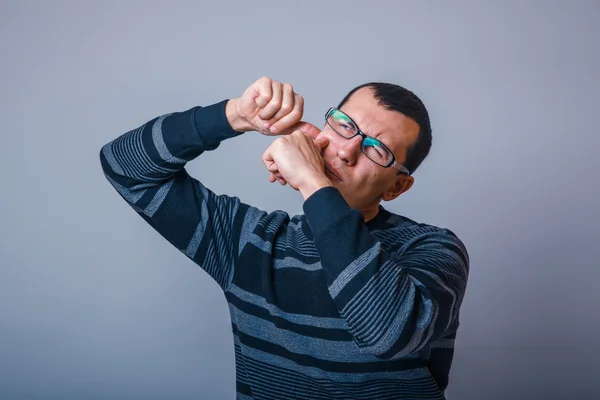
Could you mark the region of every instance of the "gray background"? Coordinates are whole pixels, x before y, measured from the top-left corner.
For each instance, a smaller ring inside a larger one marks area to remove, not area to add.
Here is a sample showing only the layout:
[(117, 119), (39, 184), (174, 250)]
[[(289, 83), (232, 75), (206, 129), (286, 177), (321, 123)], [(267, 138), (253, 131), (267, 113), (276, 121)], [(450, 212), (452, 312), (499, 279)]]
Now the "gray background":
[[(351, 87), (370, 80), (394, 81), (415, 91), (430, 108), (435, 142), (430, 156), (415, 175), (415, 187), (386, 207), (408, 217), (453, 229), (469, 247), (472, 268), (448, 395), (448, 399), (588, 399), (600, 396), (599, 327), (600, 212), (598, 205), (598, 93), (600, 89), (600, 1), (441, 1), (295, 2), (0, 1), (0, 182), (0, 399), (34, 398), (93, 399), (139, 398), (154, 399), (233, 399), (235, 391), (232, 339), (226, 302), (216, 283), (146, 225), (104, 180), (97, 154), (104, 143), (158, 115), (237, 96), (263, 74), (290, 83), (306, 98), (305, 119), (321, 126), (324, 110), (337, 103)], [(301, 211), (301, 196), (288, 187), (271, 184), (259, 157), (272, 139), (253, 132), (227, 142), (189, 164), (189, 171), (217, 193), (228, 193), (267, 210)]]

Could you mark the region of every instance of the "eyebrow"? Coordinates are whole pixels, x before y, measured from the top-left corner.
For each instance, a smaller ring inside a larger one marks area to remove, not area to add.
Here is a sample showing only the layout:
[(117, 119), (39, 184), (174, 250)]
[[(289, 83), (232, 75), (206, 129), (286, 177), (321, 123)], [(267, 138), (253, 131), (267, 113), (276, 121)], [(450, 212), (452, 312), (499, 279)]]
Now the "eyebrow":
[(381, 141), (379, 138), (379, 136), (381, 136), (383, 132), (380, 131), (378, 132), (374, 135), (369, 135), (369, 136), (377, 139)]

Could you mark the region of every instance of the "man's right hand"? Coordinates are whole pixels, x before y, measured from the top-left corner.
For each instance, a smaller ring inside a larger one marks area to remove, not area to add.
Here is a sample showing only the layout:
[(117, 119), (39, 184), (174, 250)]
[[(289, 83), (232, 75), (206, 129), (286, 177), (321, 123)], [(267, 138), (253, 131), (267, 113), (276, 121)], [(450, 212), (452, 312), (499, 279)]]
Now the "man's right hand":
[(284, 135), (289, 134), (296, 130), (300, 130), (314, 138), (321, 130), (310, 123), (300, 122), (303, 114), (304, 101), (303, 97), (295, 92), (290, 84), (280, 82), (267, 77), (259, 79), (246, 89), (242, 96), (228, 101), (226, 107), (226, 115), (229, 123), (234, 130), (240, 132), (257, 131), (267, 135)]

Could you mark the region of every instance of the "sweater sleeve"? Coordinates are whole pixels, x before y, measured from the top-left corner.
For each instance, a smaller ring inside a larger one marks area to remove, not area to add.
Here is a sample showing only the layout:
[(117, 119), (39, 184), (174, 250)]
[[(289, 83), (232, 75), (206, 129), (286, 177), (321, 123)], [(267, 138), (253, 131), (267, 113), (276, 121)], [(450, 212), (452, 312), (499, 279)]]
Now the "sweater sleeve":
[(209, 190), (197, 180), (191, 177), (184, 168), (186, 163), (208, 150), (216, 149), (222, 141), (240, 134), (229, 126), (225, 113), (226, 100), (206, 107), (195, 107), (186, 111), (167, 114), (151, 120), (137, 128), (125, 133), (103, 146), (100, 152), (100, 162), (107, 180), (127, 203), (161, 235), (203, 269), (224, 289), (232, 279), (235, 250), (236, 225), (240, 223), (245, 206), (235, 197), (219, 196)]
[(384, 251), (382, 243), (365, 226), (361, 211), (351, 209), (338, 190), (332, 187), (325, 187), (315, 193), (304, 202), (304, 210), (315, 239), (315, 244), (320, 254), (322, 267), (329, 292), (340, 314), (346, 321), (354, 340), (360, 348), (384, 359), (395, 359), (415, 354), (434, 341), (441, 339), (448, 330), (456, 326), (459, 310), (466, 288), (469, 264), (467, 251), (461, 241), (450, 231), (427, 225), (415, 226), (397, 240), (398, 244)]

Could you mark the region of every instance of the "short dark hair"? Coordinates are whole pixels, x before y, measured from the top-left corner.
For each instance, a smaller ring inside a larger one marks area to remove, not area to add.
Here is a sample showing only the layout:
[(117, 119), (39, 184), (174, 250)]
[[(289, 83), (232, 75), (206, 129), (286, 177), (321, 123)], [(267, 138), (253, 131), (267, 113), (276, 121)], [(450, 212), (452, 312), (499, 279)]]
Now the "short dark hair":
[(404, 165), (412, 175), (429, 153), (432, 142), (432, 131), (428, 112), (422, 101), (411, 91), (401, 86), (395, 84), (380, 82), (369, 82), (358, 86), (351, 90), (338, 105), (339, 109), (345, 104), (356, 91), (364, 87), (368, 87), (374, 90), (374, 97), (378, 100), (379, 104), (388, 110), (392, 111), (396, 111), (416, 121), (420, 128), (417, 140), (410, 147), (407, 151), (406, 158)]

